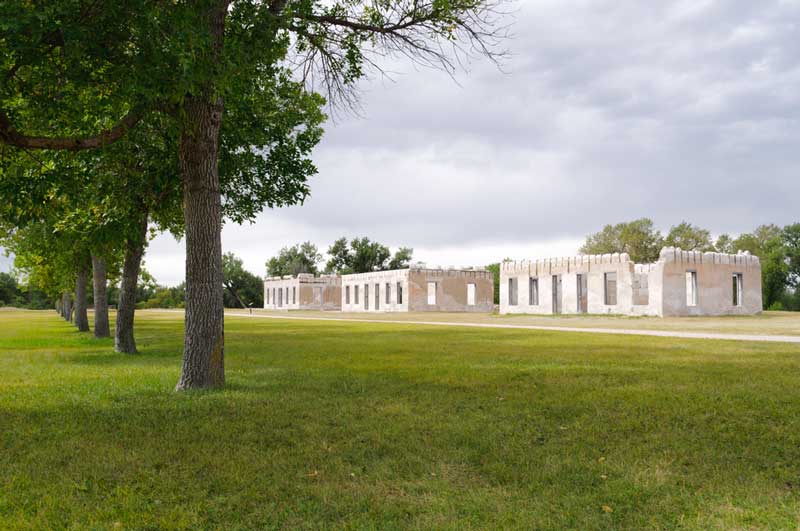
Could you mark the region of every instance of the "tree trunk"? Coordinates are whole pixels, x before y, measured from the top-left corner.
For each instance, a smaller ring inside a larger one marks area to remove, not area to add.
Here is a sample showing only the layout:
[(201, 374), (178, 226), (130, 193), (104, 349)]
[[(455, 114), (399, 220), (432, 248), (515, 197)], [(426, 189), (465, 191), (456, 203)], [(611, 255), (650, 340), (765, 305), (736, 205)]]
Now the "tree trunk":
[(225, 286), (234, 297), (243, 309), (247, 309), (247, 307), (243, 302), (239, 296), (237, 291), (230, 285), (226, 285), (228, 286)]
[(218, 387), (224, 385), (224, 322), (221, 235), (221, 202), (217, 163), (219, 130), (221, 122), (222, 103), (212, 104), (200, 98), (191, 98), (185, 106), (187, 124), (181, 139), (180, 160), (184, 191), (184, 209), (186, 236), (186, 290), (185, 335), (182, 371), (176, 390)]
[(129, 238), (126, 242), (126, 248), (121, 281), (115, 328), (115, 350), (120, 353), (133, 354), (137, 352), (134, 336), (134, 326), (136, 291), (142, 258), (146, 240), (148, 214), (144, 213), (140, 223), (139, 230), (136, 238)]
[(71, 322), (72, 320), (72, 306), (71, 297), (70, 293), (65, 291), (63, 295), (63, 316), (66, 321)]
[(89, 331), (89, 327), (87, 310), (88, 304), (87, 295), (88, 273), (86, 266), (81, 266), (76, 277), (75, 304), (75, 325), (79, 331), (84, 332)]
[(61, 299), (56, 299), (55, 304), (55, 309), (58, 314), (63, 317), (64, 312), (63, 311), (62, 305), (63, 301), (63, 294)]
[(94, 336), (97, 338), (105, 338), (110, 336), (107, 290), (107, 277), (106, 264), (104, 259), (92, 254), (93, 284), (94, 314)]
[[(183, 108), (185, 115), (179, 150), (180, 169), (183, 183), (186, 242), (186, 297), (184, 346), (182, 370), (176, 390), (213, 388), (224, 386), (224, 321), (221, 234), (221, 198), (219, 185), (218, 162), (219, 140), (223, 109), (223, 102), (215, 93), (213, 86), (206, 86), (202, 93), (186, 97)], [(211, 58), (218, 57), (222, 49), (227, 3), (223, 0), (209, 10), (208, 21), (211, 40)]]

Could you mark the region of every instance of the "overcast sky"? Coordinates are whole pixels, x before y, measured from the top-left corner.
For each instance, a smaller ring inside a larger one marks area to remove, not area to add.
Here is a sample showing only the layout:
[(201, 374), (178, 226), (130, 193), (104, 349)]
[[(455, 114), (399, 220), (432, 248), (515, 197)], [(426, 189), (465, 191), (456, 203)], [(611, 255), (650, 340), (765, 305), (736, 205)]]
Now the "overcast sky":
[[(309, 239), (324, 249), (339, 236), (367, 236), (392, 246), (413, 246), (415, 259), (439, 265), (483, 265), (500, 259), (573, 254), (586, 234), (610, 223), (648, 216), (663, 230), (685, 219), (710, 229), (714, 233), (747, 231), (764, 222), (784, 224), (800, 220), (800, 123), (800, 0), (751, 1), (521, 0), (517, 5), (509, 58), (502, 72), (487, 62), (476, 62), (454, 82), (446, 74), (403, 65), (393, 82), (375, 78), (363, 84), (362, 117), (342, 116), (326, 125), (326, 135), (313, 156), (320, 173), (311, 181), (312, 195), (304, 205), (265, 212), (253, 225), (224, 227), (223, 248), (242, 257), (248, 269), (263, 276), (265, 261), (282, 247)], [(145, 266), (161, 283), (174, 284), (183, 280), (184, 247), (168, 235), (151, 242)]]

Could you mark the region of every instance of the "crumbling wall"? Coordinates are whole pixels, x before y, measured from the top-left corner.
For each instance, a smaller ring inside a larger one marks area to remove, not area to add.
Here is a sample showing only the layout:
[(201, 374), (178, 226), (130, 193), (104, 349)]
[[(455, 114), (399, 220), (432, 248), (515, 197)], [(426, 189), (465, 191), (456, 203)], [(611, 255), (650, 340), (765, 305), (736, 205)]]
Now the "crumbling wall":
[(407, 312), (409, 307), (408, 288), (408, 269), (384, 271), (345, 275), (341, 277), (340, 303), (342, 311), (349, 312)]
[(337, 275), (323, 275), (316, 277), (311, 274), (301, 274), (296, 277), (288, 276), (267, 278), (264, 282), (264, 308), (275, 310), (340, 310), (340, 303), (341, 281)]
[[(462, 269), (416, 268), (412, 267), (409, 272), (409, 296), (410, 311), (421, 312), (455, 312), (488, 313), (492, 312), (494, 307), (493, 299), (494, 293), (493, 274), (483, 269)], [(435, 300), (433, 304), (429, 304), (429, 283), (435, 283)], [(469, 300), (470, 290), (473, 290), (474, 298)]]
[[(746, 253), (735, 254), (690, 252), (664, 247), (657, 262), (650, 264), (633, 264), (627, 254), (592, 255), (516, 262), (506, 262), (501, 265), (500, 313), (556, 314), (553, 295), (554, 277), (561, 280), (561, 313), (568, 314), (580, 313), (578, 275), (587, 275), (587, 313), (664, 316), (717, 315), (745, 315), (761, 312), (761, 269), (759, 259)], [(616, 275), (616, 304), (609, 304), (606, 295), (606, 274)], [(538, 304), (531, 304), (529, 287), (530, 279), (538, 279)], [(516, 305), (509, 293), (509, 279), (514, 279), (518, 288)]]
[[(491, 273), (481, 269), (448, 269), (417, 267), (408, 269), (343, 275), (341, 298), (343, 311), (358, 312), (482, 312), (487, 313), (493, 311), (493, 279)], [(433, 304), (428, 303), (428, 283), (435, 283)], [(402, 300), (397, 296), (402, 292)], [(356, 287), (359, 293), (356, 299)], [(369, 300), (365, 302), (365, 293)]]
[[(635, 265), (626, 254), (587, 255), (501, 263), (500, 313), (554, 314), (558, 306), (563, 314), (580, 314), (584, 308), (589, 314), (616, 314), (655, 315), (657, 310), (648, 303), (641, 304), (643, 300), (641, 289), (643, 274), (649, 289), (651, 273), (642, 271), (635, 273)], [(606, 298), (606, 274), (615, 275), (615, 296)], [(509, 297), (509, 282), (512, 278), (516, 280), (518, 291), (517, 305)], [(585, 306), (581, 304), (579, 296), (580, 288), (579, 275), (585, 276), (586, 300)], [(532, 293), (531, 286), (532, 278), (538, 282), (538, 304), (531, 300)], [(634, 301), (633, 292), (634, 281), (639, 287), (639, 297)], [(560, 305), (557, 288), (560, 284)]]
[(277, 310), (282, 310), (299, 309), (298, 298), (301, 295), (298, 293), (299, 285), (297, 278), (290, 276), (282, 277), (270, 277), (264, 280), (264, 309)]
[[(749, 315), (762, 312), (761, 269), (760, 259), (747, 253), (731, 254), (707, 252), (684, 251), (678, 248), (663, 248), (658, 261), (663, 266), (662, 313), (666, 316), (719, 315)], [(690, 305), (687, 272), (696, 274), (696, 295), (694, 303)], [(740, 304), (734, 304), (734, 275), (741, 275), (741, 285)]]

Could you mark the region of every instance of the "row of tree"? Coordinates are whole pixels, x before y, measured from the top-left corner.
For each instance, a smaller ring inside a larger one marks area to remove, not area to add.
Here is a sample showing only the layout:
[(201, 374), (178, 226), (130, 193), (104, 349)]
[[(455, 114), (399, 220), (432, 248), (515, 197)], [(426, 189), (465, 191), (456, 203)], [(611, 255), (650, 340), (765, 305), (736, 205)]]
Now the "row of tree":
[(277, 256), (270, 258), (265, 265), (268, 276), (298, 275), (302, 273), (317, 274), (321, 273), (332, 274), (348, 274), (399, 269), (408, 267), (412, 260), (413, 248), (401, 247), (392, 255), (389, 247), (376, 241), (371, 241), (368, 237), (355, 238), (349, 241), (345, 236), (330, 244), (327, 251), (329, 259), (322, 269), (323, 257), (317, 246), (309, 241), (291, 246), (282, 248)]
[(262, 209), (300, 203), (309, 195), (308, 178), (317, 172), (309, 155), (322, 136), (324, 91), (332, 103), (356, 104), (355, 84), (381, 56), (396, 54), (451, 71), (470, 53), (494, 57), (505, 27), (496, 23), (501, 14), (494, 0), (420, 0), (395, 2), (291, 0), (187, 0), (182, 2), (66, 0), (0, 2), (0, 198), (0, 222), (5, 246), (14, 251), (22, 269), (62, 307), (74, 304), (75, 322), (83, 329), (90, 272), (98, 318), (103, 319), (109, 272), (120, 270), (120, 294), (116, 331), (116, 350), (133, 353), (133, 314), (139, 270), (149, 230), (169, 230), (186, 239), (185, 337), (181, 375), (176, 389), (219, 387), (224, 384), (223, 306), (226, 289), (234, 298), (237, 287), (224, 284), (221, 236), (223, 219), (239, 223), (253, 219)]
[(761, 225), (752, 232), (733, 237), (728, 234), (722, 234), (713, 239), (710, 231), (687, 222), (683, 222), (670, 228), (666, 235), (657, 230), (652, 220), (645, 218), (606, 226), (601, 231), (589, 235), (579, 251), (584, 254), (628, 253), (636, 263), (654, 262), (658, 259), (661, 248), (665, 246), (678, 247), (684, 250), (697, 251), (713, 251), (732, 254), (741, 251), (747, 251), (761, 259), (763, 301), (765, 309), (787, 309), (800, 311), (800, 222), (782, 227), (772, 224)]
[(48, 309), (52, 307), (52, 300), (42, 291), (33, 286), (24, 283), (20, 283), (12, 273), (0, 272), (0, 307), (5, 306), (38, 310)]
[[(231, 253), (223, 254), (224, 304), (225, 308), (247, 308), (263, 306), (263, 284), (260, 278), (244, 268), (242, 260)], [(5, 306), (39, 310), (51, 308), (53, 304), (52, 298), (46, 292), (39, 288), (24, 274), (19, 275), (22, 279), (11, 273), (0, 272), (0, 307)], [(165, 286), (158, 284), (155, 278), (142, 266), (140, 270), (134, 298), (136, 309), (166, 308), (184, 308), (186, 287), (185, 281), (176, 286)], [(107, 305), (112, 308), (118, 306), (120, 298), (120, 289), (116, 281), (119, 277), (119, 270), (107, 271), (108, 282), (106, 292)], [(93, 290), (86, 292), (87, 307), (95, 306), (94, 294)], [(58, 300), (59, 305), (68, 297), (72, 300), (74, 295), (70, 292), (64, 292)], [(35, 273), (36, 269), (27, 269)], [(97, 337), (105, 337), (102, 333)]]

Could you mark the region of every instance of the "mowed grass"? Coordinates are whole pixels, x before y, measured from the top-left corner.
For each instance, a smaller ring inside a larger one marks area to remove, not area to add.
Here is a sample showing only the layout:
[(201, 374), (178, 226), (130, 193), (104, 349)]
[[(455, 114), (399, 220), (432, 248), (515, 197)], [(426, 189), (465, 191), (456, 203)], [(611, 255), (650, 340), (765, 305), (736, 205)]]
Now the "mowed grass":
[[(346, 319), (386, 321), (433, 321), (440, 322), (557, 327), (649, 330), (757, 335), (800, 336), (800, 312), (766, 311), (756, 315), (708, 317), (635, 317), (619, 315), (580, 315), (574, 314), (546, 315), (463, 313), (416, 312), (410, 313), (358, 313), (299, 311), (274, 311), (256, 309), (253, 313), (262, 315)], [(231, 315), (248, 313), (242, 310), (228, 310)]]
[(315, 528), (380, 529), (797, 529), (800, 524), (800, 346), (792, 345), (408, 325), (226, 318), (226, 361), (228, 385), (224, 391), (175, 394), (182, 343), (182, 315), (141, 312), (137, 317), (138, 356), (113, 354), (111, 340), (94, 340), (48, 312), (0, 312), (0, 529), (292, 529)]

